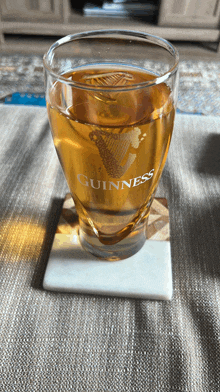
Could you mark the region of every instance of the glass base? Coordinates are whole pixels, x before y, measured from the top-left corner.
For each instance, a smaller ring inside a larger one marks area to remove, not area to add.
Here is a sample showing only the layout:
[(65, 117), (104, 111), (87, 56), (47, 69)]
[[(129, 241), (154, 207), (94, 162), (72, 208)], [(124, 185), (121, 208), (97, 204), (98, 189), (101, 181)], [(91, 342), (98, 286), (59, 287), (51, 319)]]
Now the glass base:
[(79, 229), (79, 236), (80, 242), (82, 246), (86, 251), (99, 258), (103, 260), (114, 261), (121, 260), (130, 257), (139, 251), (143, 246), (146, 240), (146, 222), (140, 224), (136, 229), (125, 238), (119, 242), (115, 244), (111, 245), (106, 245), (102, 244), (96, 236), (91, 229), (91, 233), (85, 232), (81, 226)]

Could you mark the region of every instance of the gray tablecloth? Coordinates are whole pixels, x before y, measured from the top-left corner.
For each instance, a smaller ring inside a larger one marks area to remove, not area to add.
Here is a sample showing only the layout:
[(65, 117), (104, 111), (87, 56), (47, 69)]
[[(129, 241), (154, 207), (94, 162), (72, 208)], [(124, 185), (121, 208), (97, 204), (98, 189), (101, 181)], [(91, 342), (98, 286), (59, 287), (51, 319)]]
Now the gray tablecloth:
[(178, 115), (168, 159), (162, 178), (160, 190), (168, 198), (170, 210), (171, 240), (174, 295), (170, 302), (141, 300), (46, 292), (42, 288), (42, 280), (62, 204), (67, 187), (54, 150), (45, 108), (0, 106), (0, 208), (1, 220), (0, 245), (0, 391), (50, 392), (67, 391), (82, 392), (108, 392), (215, 391), (220, 391), (220, 218), (220, 118), (199, 116)]

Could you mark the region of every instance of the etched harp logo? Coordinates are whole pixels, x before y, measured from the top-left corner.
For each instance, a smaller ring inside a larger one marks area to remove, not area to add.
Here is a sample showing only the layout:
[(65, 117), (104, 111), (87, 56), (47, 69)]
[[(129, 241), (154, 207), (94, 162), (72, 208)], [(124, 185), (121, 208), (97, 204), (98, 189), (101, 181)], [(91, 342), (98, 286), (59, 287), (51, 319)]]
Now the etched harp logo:
[(140, 145), (139, 136), (141, 132), (136, 126), (133, 130), (125, 134), (115, 134), (104, 131), (98, 129), (90, 133), (90, 138), (96, 145), (99, 151), (102, 160), (108, 174), (113, 178), (120, 178), (128, 169), (134, 161), (137, 154), (129, 152), (130, 145), (131, 146), (136, 149)]
[[(96, 74), (92, 74), (86, 75), (82, 78), (85, 80), (86, 84), (90, 84), (92, 86), (103, 87), (122, 87), (127, 85), (134, 80), (134, 77), (130, 74), (126, 72), (102, 72), (104, 73)], [(110, 102), (115, 101), (116, 95), (115, 91), (114, 94), (114, 98), (111, 93), (108, 93), (108, 91), (97, 91), (93, 96), (97, 99), (101, 101), (106, 103)]]
[[(125, 173), (135, 160), (137, 154), (129, 152), (130, 147), (137, 149), (140, 143), (139, 136), (141, 132), (136, 126), (134, 129), (126, 133), (112, 133), (99, 129), (95, 130), (90, 133), (90, 138), (96, 145), (107, 172), (112, 178), (120, 178)], [(127, 72), (103, 72), (103, 73), (83, 76), (88, 84), (95, 86), (106, 87), (112, 86), (116, 87), (121, 86), (125, 86), (134, 80), (133, 76)], [(116, 93), (112, 94), (106, 90), (107, 91), (95, 92), (94, 98), (100, 100), (106, 104), (116, 100)]]

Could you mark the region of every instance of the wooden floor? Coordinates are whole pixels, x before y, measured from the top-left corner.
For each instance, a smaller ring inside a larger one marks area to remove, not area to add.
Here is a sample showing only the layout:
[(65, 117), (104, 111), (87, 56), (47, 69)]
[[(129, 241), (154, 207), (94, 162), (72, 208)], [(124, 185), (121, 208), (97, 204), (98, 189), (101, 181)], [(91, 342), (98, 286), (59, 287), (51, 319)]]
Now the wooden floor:
[(180, 57), (183, 60), (198, 60), (210, 61), (208, 60), (215, 61), (220, 61), (220, 55), (219, 46), (217, 43), (193, 42), (195, 43), (189, 42), (173, 42), (173, 44), (177, 47), (179, 51)]
[[(12, 36), (7, 36), (5, 41), (8, 45), (4, 45), (4, 49), (0, 52), (11, 54), (15, 53), (28, 54), (36, 54), (43, 55), (48, 49), (52, 43), (56, 41), (59, 37), (28, 36), (22, 36), (20, 35), (16, 36), (10, 35)], [(216, 43), (185, 42), (173, 41), (172, 43), (178, 48), (180, 55), (180, 59), (185, 60), (191, 60), (220, 61), (220, 49), (219, 51)]]

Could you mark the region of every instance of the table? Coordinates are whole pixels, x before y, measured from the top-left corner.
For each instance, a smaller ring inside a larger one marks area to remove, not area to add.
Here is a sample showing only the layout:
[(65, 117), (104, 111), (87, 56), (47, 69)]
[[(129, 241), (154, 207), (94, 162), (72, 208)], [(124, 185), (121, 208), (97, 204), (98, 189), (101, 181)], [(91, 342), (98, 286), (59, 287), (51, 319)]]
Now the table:
[(136, 392), (186, 391), (195, 392), (220, 390), (220, 199), (220, 118), (212, 116), (186, 115), (177, 115), (171, 147), (159, 190), (168, 200), (170, 211), (171, 245), (174, 293), (171, 301), (154, 301), (76, 294), (46, 292), (41, 286), (46, 265), (67, 187), (54, 150), (48, 124), (46, 108), (0, 105), (1, 130), (0, 157), (0, 204), (1, 224), (0, 247), (0, 391), (49, 392), (68, 391), (81, 392)]

